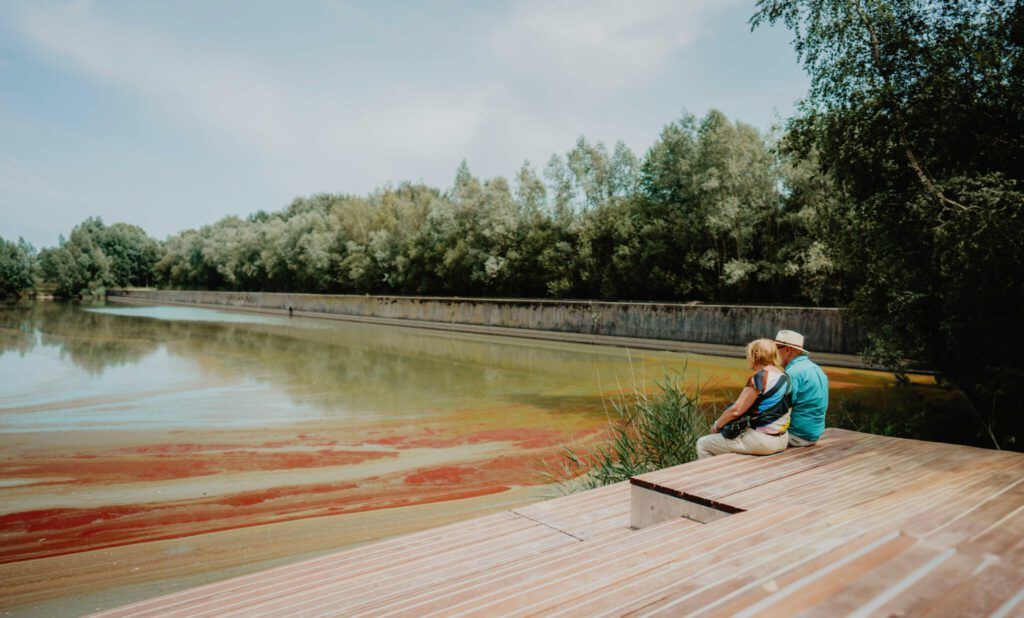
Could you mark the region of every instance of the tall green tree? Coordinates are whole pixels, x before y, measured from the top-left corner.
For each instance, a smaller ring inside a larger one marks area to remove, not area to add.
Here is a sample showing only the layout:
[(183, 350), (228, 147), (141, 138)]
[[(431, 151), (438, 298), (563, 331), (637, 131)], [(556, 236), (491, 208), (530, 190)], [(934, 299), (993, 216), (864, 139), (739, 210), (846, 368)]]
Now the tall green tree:
[(15, 242), (0, 238), (0, 298), (11, 296), (17, 296), (34, 288), (35, 258), (35, 251), (32, 245), (20, 238)]
[(45, 281), (55, 284), (57, 294), (63, 296), (73, 296), (102, 288), (113, 283), (110, 260), (105, 254), (97, 241), (105, 226), (99, 218), (88, 218), (72, 230), (68, 238), (61, 237), (57, 247), (45, 249), (40, 252), (40, 271)]
[(137, 286), (150, 285), (155, 279), (155, 267), (162, 254), (162, 246), (137, 226), (122, 223), (106, 226), (99, 217), (90, 217), (74, 228), (67, 239), (61, 238), (58, 247), (41, 250), (39, 258), (41, 275), (44, 280), (54, 283), (58, 294), (72, 296), (112, 285), (125, 286)]
[(771, 137), (742, 122), (732, 122), (719, 111), (713, 109), (702, 119), (689, 115), (667, 126), (643, 159), (639, 194), (635, 206), (636, 244), (632, 257), (645, 296), (678, 299), (730, 301), (774, 301), (777, 280), (790, 275), (780, 265), (778, 245), (786, 232), (779, 226), (783, 213), (780, 170)]
[(761, 0), (751, 24), (782, 23), (793, 32), (795, 48), (812, 80), (810, 90), (791, 126), (795, 150), (805, 156), (813, 151), (847, 197), (835, 236), (853, 294), (852, 303), (873, 335), (872, 355), (899, 369), (914, 361), (939, 369), (941, 377), (963, 389), (976, 407), (984, 431), (996, 445), (1011, 445), (1024, 438), (1024, 416), (1018, 390), (1024, 379), (1023, 336), (1018, 324), (1024, 312), (1024, 111), (1024, 3), (997, 0)]
[(111, 279), (116, 285), (133, 286), (150, 286), (154, 280), (154, 267), (162, 255), (160, 243), (151, 237), (139, 226), (123, 223), (116, 223), (101, 229), (96, 241), (110, 261)]

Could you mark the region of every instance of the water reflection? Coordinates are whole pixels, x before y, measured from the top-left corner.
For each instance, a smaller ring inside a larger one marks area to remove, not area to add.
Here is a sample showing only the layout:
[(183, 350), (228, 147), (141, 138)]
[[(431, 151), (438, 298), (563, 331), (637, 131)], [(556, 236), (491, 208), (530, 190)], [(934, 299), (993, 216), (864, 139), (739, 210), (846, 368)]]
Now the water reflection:
[[(315, 410), (320, 415), (380, 420), (462, 409), (493, 412), (514, 404), (556, 412), (601, 413), (603, 394), (685, 368), (689, 382), (711, 383), (712, 390), (732, 391), (747, 371), (741, 360), (662, 353), (630, 353), (623, 349), (399, 328), (356, 323), (225, 312), (186, 307), (87, 306), (50, 302), (0, 307), (0, 371), (14, 378), (0, 395), (0, 409), (33, 411), (61, 400), (80, 413), (83, 428), (98, 420), (79, 407), (107, 399), (116, 402), (137, 397), (135, 408), (121, 412), (152, 421), (155, 408), (169, 412), (207, 408), (215, 418), (226, 418), (230, 409), (251, 418), (284, 419), (290, 404), (298, 421)], [(880, 385), (889, 378), (867, 372), (838, 371), (840, 386)], [(178, 401), (169, 401), (164, 392), (180, 394)]]
[(153, 329), (142, 324), (119, 324), (105, 316), (85, 311), (74, 305), (46, 301), (29, 304), (0, 305), (0, 356), (16, 350), (22, 357), (39, 346), (58, 348), (61, 358), (66, 358), (78, 367), (94, 375), (101, 375), (106, 367), (134, 363), (157, 350), (160, 342), (152, 337)]
[[(290, 406), (296, 421), (308, 418), (312, 409), (321, 415), (380, 420), (464, 409), (485, 413), (515, 404), (549, 410), (594, 413), (601, 409), (601, 386), (631, 380), (629, 360), (624, 350), (484, 337), (321, 320), (282, 318), (180, 307), (94, 307), (48, 302), (0, 309), (0, 371), (15, 378), (0, 394), (0, 410), (44, 415), (22, 429), (44, 422), (81, 428), (109, 428), (116, 417), (119, 426), (135, 418), (143, 428), (164, 413), (183, 425), (200, 422), (191, 411), (204, 410), (223, 420), (235, 413), (249, 419), (272, 421), (287, 418)], [(681, 357), (638, 356), (633, 368), (679, 364)], [(19, 422), (6, 417), (2, 425), (9, 430)], [(53, 412), (63, 402), (60, 414)]]

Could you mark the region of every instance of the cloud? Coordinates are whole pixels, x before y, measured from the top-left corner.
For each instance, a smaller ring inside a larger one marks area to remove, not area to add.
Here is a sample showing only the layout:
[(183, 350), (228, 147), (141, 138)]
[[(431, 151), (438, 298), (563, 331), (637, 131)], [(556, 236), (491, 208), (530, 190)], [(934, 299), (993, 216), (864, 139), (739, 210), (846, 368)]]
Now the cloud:
[(278, 88), (245, 60), (184, 45), (157, 32), (139, 30), (103, 21), (95, 16), (89, 3), (77, 2), (58, 7), (27, 12), (25, 23), (27, 33), (39, 44), (76, 67), (94, 76), (144, 95), (176, 114), (188, 114), (215, 127), (269, 148), (289, 145), (294, 139), (284, 114), (288, 105)]
[[(393, 163), (457, 152), (466, 146), (483, 115), (484, 91), (423, 91), (392, 89), (386, 98), (359, 102), (332, 88), (328, 80), (312, 85), (289, 78), (289, 66), (278, 66), (272, 58), (242, 55), (206, 46), (198, 46), (158, 31), (139, 29), (100, 18), (87, 2), (66, 5), (28, 12), (24, 28), (33, 40), (77, 69), (140, 95), (185, 125), (198, 125), (215, 136), (227, 137), (254, 151), (265, 163), (267, 172), (292, 191), (322, 191), (346, 183), (368, 191), (367, 178), (375, 176), (372, 187), (388, 179), (380, 173), (395, 171)], [(337, 83), (346, 76), (332, 76)]]
[(536, 75), (545, 80), (560, 80), (576, 86), (612, 90), (641, 83), (663, 71), (680, 51), (695, 42), (709, 13), (734, 3), (726, 0), (635, 0), (628, 2), (613, 0), (522, 0), (514, 6), (509, 20), (496, 34), (494, 41), (497, 52), (511, 66), (522, 73)]
[[(496, 122), (487, 125), (504, 129), (504, 133), (489, 136), (506, 151), (527, 152), (533, 162), (543, 165), (551, 154), (566, 151), (580, 134), (609, 142), (621, 139), (639, 150), (646, 147), (659, 128), (681, 110), (681, 100), (662, 98), (665, 115), (657, 118), (635, 113), (639, 99), (662, 96), (677, 87), (665, 87), (667, 83), (680, 78), (680, 70), (693, 60), (692, 49), (704, 33), (711, 15), (737, 3), (733, 0), (520, 0), (512, 5), (506, 18), (489, 37), (490, 49), (499, 79), (500, 96), (494, 98)], [(510, 173), (511, 160), (505, 160), (504, 173)]]
[(626, 3), (609, 0), (521, 0), (502, 10), (503, 14), (481, 33), (480, 64), (489, 68), (484, 75), (441, 74), (435, 83), (392, 81), (359, 73), (356, 59), (311, 58), (303, 71), (257, 44), (243, 53), (151, 23), (141, 27), (103, 14), (87, 1), (31, 8), (24, 13), (23, 29), (36, 44), (79, 71), (142, 97), (173, 123), (244, 150), (246, 159), (262, 166), (261, 176), (271, 182), (280, 196), (327, 191), (364, 192), (388, 181), (410, 178), (447, 185), (459, 160), (464, 157), (485, 174), (510, 174), (525, 157), (542, 164), (551, 153), (568, 148), (578, 133), (596, 125), (610, 132), (622, 131), (628, 117), (607, 124), (607, 97), (635, 96), (635, 89), (662, 76), (699, 37), (709, 14), (734, 0), (634, 0)]

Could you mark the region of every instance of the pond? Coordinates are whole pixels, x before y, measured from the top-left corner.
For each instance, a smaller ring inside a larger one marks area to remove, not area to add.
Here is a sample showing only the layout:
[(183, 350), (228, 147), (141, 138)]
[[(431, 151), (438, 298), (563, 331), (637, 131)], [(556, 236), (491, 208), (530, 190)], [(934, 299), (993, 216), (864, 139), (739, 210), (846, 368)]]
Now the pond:
[[(741, 360), (309, 319), (162, 306), (79, 305), (45, 301), (0, 307), (0, 573), (5, 584), (0, 607), (33, 614), (74, 615), (411, 531), (529, 503), (554, 494), (541, 464), (564, 444), (587, 445), (603, 436), (609, 399), (670, 375), (704, 387), (722, 402), (743, 382), (747, 369)], [(875, 372), (828, 368), (834, 395), (882, 388), (892, 377)]]

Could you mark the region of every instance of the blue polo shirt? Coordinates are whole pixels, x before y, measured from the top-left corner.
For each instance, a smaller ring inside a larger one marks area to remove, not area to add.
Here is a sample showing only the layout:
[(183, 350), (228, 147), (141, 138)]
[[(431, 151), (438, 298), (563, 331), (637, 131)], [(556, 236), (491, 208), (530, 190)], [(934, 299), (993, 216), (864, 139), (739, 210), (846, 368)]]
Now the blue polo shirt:
[(785, 370), (791, 381), (792, 403), (792, 415), (789, 430), (792, 434), (809, 441), (817, 441), (825, 427), (825, 417), (828, 404), (828, 379), (820, 367), (810, 360), (808, 356), (801, 354), (793, 359), (786, 365)]

